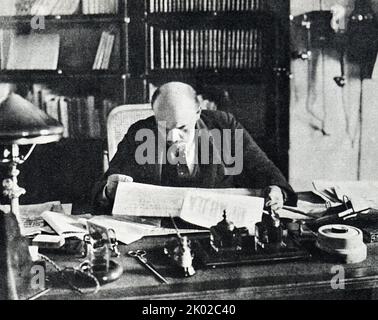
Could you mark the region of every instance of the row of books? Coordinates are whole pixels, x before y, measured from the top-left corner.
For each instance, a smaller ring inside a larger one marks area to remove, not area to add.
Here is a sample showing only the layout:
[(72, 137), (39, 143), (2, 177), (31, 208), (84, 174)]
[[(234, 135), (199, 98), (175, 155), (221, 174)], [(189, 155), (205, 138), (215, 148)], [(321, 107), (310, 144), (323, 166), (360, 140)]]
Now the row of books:
[(159, 30), (156, 33), (153, 26), (150, 30), (151, 44), (151, 70), (158, 69), (194, 69), (198, 68), (205, 69), (243, 69), (260, 68), (262, 64), (263, 49), (262, 34), (261, 30), (254, 29), (246, 30), (209, 29), (203, 30)]
[(101, 37), (98, 47), (94, 63), (93, 64), (93, 69), (95, 70), (108, 69), (110, 63), (110, 59), (114, 43), (115, 37), (115, 35), (110, 32), (106, 31), (103, 31)]
[(82, 13), (85, 14), (114, 14), (118, 13), (118, 9), (119, 5), (118, 0), (82, 0)]
[(68, 97), (59, 95), (54, 93), (43, 85), (35, 84), (33, 86), (33, 95), (31, 101), (40, 108), (52, 117), (61, 122), (64, 127), (63, 137), (68, 138), (80, 139), (83, 138), (102, 138), (106, 137), (106, 126), (105, 126), (107, 115), (115, 105), (113, 102), (107, 99), (101, 100), (96, 98), (92, 95), (81, 97)]
[(62, 15), (71, 15), (80, 12), (80, 6), (83, 14), (118, 14), (119, 0), (0, 0), (0, 16), (32, 15), (33, 16)]
[(149, 0), (149, 7), (148, 11), (151, 13), (158, 12), (192, 12), (201, 11), (199, 12), (208, 11), (244, 11), (261, 10), (265, 8), (265, 0), (188, 0), (184, 1), (180, 0)]
[(70, 15), (75, 13), (79, 10), (80, 6), (80, 0), (63, 0), (65, 1), (57, 0), (0, 0), (0, 16), (30, 15), (36, 16), (53, 15)]

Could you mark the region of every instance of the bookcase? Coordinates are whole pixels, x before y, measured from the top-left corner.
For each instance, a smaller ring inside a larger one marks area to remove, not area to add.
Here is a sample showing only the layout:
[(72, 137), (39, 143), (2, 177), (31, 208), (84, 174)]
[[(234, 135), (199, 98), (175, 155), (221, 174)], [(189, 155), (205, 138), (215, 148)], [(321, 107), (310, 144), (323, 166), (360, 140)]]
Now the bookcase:
[(128, 0), (131, 19), (129, 27), (129, 36), (130, 48), (134, 53), (129, 56), (132, 76), (139, 81), (139, 102), (148, 101), (152, 93), (151, 89), (167, 81), (183, 81), (191, 84), (202, 94), (211, 96), (211, 92), (217, 92), (219, 109), (231, 112), (235, 115), (284, 173), (287, 174), (288, 148), (290, 52), (289, 43), (289, 0), (189, 0), (185, 1), (175, 0)]
[(7, 10), (15, 15), (9, 16), (0, 16), (0, 81), (14, 83), (15, 90), (30, 99), (52, 116), (60, 120), (65, 127), (65, 137), (80, 139), (84, 137), (101, 139), (104, 135), (104, 122), (107, 114), (112, 107), (126, 101), (127, 55), (126, 37), (127, 33), (126, 0), (89, 0), (85, 1), (71, 0), (64, 1), (52, 0), (47, 1), (17, 0), (4, 0), (8, 3)]
[(30, 191), (20, 200), (26, 203), (35, 201), (62, 200), (69, 202), (88, 202), (90, 197), (90, 188), (102, 172), (102, 152), (106, 144), (106, 116), (114, 106), (126, 103), (127, 95), (128, 63), (127, 29), (128, 25), (127, 0), (1, 0), (0, 9), (0, 85), (10, 85), (12, 90), (31, 101), (63, 124), (65, 128), (63, 140), (56, 144), (39, 146), (25, 164), (20, 177), (20, 183)]
[[(104, 14), (105, 4), (113, 0), (70, 0), (58, 1), (72, 3), (72, 8), (42, 10), (44, 28), (35, 30), (31, 26), (31, 8), (43, 1), (52, 2), (59, 0), (0, 0), (0, 16), (3, 8), (11, 8), (4, 3), (28, 3), (0, 18), (0, 82), (12, 84), (17, 92), (31, 100), (49, 113), (68, 124), (64, 140), (57, 144), (38, 147), (21, 171), (20, 184), (31, 190), (21, 201), (32, 202), (36, 199), (51, 200), (63, 199), (70, 202), (89, 202), (90, 187), (101, 173), (102, 155), (101, 150), (106, 148), (105, 121), (107, 113), (116, 105), (149, 102), (153, 88), (169, 81), (184, 81), (194, 86), (200, 94), (212, 98), (211, 93), (217, 92), (219, 110), (232, 112), (284, 173), (287, 173), (288, 154), (289, 92), (289, 0), (116, 0), (116, 10)], [(40, 59), (26, 65), (26, 70), (8, 69), (11, 37), (26, 35), (39, 36), (59, 44), (58, 54), (54, 53), (54, 45), (46, 45), (46, 59)], [(98, 52), (110, 41), (113, 47), (107, 63), (98, 63), (107, 54)], [(40, 64), (46, 63), (45, 68), (36, 70), (33, 66)], [(33, 187), (38, 180), (38, 188)]]

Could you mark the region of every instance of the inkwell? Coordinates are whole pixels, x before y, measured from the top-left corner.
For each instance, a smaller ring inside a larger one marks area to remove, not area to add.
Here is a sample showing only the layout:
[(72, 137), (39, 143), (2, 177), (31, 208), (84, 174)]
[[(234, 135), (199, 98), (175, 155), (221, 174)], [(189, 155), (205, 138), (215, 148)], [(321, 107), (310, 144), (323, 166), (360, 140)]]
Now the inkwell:
[(227, 219), (226, 209), (223, 212), (223, 220), (219, 222), (216, 226), (212, 226), (210, 229), (210, 243), (212, 248), (217, 252), (238, 251), (242, 250), (243, 246), (243, 237), (248, 235), (248, 229), (245, 227), (237, 228), (232, 221)]
[(255, 235), (255, 239), (256, 251), (259, 248), (275, 250), (278, 250), (284, 246), (283, 237), (283, 230), (280, 219), (279, 215), (273, 210), (270, 209), (266, 212), (265, 210), (263, 213), (261, 222), (256, 223)]

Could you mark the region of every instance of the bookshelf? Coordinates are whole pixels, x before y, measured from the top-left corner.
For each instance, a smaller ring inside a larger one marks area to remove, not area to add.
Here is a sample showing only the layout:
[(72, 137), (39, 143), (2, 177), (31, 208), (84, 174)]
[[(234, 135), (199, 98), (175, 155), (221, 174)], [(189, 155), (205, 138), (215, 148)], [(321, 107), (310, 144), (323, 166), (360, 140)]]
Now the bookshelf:
[(91, 186), (101, 174), (103, 159), (102, 151), (106, 145), (106, 116), (113, 107), (126, 103), (128, 94), (127, 83), (129, 77), (128, 70), (128, 25), (127, 0), (0, 0), (0, 85), (6, 85), (41, 108), (65, 125), (64, 138), (59, 143), (38, 147), (31, 161), (26, 163), (24, 172), (19, 181), (31, 191), (22, 200), (27, 203), (60, 199), (68, 202), (89, 203)]
[[(49, 113), (48, 106), (44, 92), (48, 90), (48, 98), (64, 97), (69, 107), (58, 105), (52, 108), (66, 108), (59, 114), (65, 114), (57, 119), (69, 128), (69, 119), (78, 105), (74, 102), (80, 98), (87, 100), (95, 99), (95, 109), (87, 105), (81, 105), (83, 113), (95, 111), (97, 133), (86, 132), (76, 135), (67, 128), (65, 137), (74, 139), (91, 138), (103, 140), (106, 135), (104, 131), (106, 115), (112, 107), (126, 102), (127, 58), (127, 31), (126, 0), (68, 0), (64, 2), (55, 0), (46, 1), (14, 0), (5, 0), (7, 11), (15, 15), (0, 16), (0, 82), (11, 83), (17, 91), (28, 97)], [(88, 118), (92, 119), (93, 115), (89, 114)], [(90, 129), (93, 123), (89, 123)]]
[(139, 93), (138, 102), (148, 102), (153, 88), (167, 81), (183, 81), (191, 84), (201, 92), (221, 91), (231, 98), (231, 104), (217, 106), (222, 110), (232, 112), (248, 130), (276, 164), (287, 174), (288, 153), (289, 97), (289, 73), (290, 69), (289, 44), (289, 17), (290, 9), (289, 0), (189, 0), (185, 1), (175, 0), (129, 0), (129, 11), (132, 18), (129, 28), (130, 43), (135, 43), (132, 49), (135, 55), (129, 54), (131, 75), (139, 84)]
[[(23, 169), (25, 183), (19, 183), (27, 186), (37, 179), (43, 182), (39, 191), (35, 190), (37, 197), (46, 192), (44, 185), (50, 185), (51, 195), (43, 197), (46, 201), (62, 198), (71, 202), (89, 202), (89, 186), (101, 175), (102, 151), (106, 145), (104, 130), (106, 114), (114, 105), (149, 102), (153, 87), (168, 81), (182, 81), (192, 84), (200, 93), (216, 91), (228, 94), (232, 103), (219, 105), (219, 109), (233, 113), (282, 170), (287, 174), (288, 150), (289, 63), (289, 0), (118, 0), (117, 12), (103, 13), (101, 9), (108, 0), (65, 0), (79, 5), (71, 14), (60, 14), (56, 11), (44, 16), (45, 29), (32, 31), (30, 23), (32, 17), (27, 8), (20, 12), (4, 15), (4, 4), (22, 1), (38, 4), (37, 0), (0, 0), (0, 83), (12, 83), (17, 92), (58, 116), (61, 105), (44, 105), (44, 96), (51, 96), (66, 105), (64, 98), (68, 99), (67, 114), (77, 120), (75, 125), (67, 125), (73, 129), (63, 141), (55, 145), (47, 145), (33, 153), (34, 160), (23, 164), (31, 169)], [(59, 35), (59, 56), (55, 68), (48, 69), (8, 70), (7, 55), (10, 44), (7, 38), (27, 34)], [(98, 70), (93, 69), (104, 30), (114, 35), (113, 45), (107, 68)], [(95, 134), (89, 134), (88, 121), (76, 112), (88, 109), (88, 100), (92, 110), (97, 110)], [(32, 166), (47, 162), (42, 171), (54, 174), (54, 179), (43, 178)], [(58, 170), (50, 170), (49, 162)], [(88, 7), (88, 1), (93, 5)]]

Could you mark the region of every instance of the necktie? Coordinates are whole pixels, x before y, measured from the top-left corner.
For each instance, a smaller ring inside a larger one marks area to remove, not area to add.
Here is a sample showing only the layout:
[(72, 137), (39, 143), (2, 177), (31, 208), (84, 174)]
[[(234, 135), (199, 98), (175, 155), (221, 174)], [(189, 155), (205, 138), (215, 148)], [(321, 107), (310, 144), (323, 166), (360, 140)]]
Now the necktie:
[(189, 169), (187, 165), (185, 150), (185, 146), (181, 146), (183, 147), (178, 147), (176, 156), (178, 161), (176, 165), (177, 174), (179, 178), (186, 178), (190, 177), (190, 174)]

